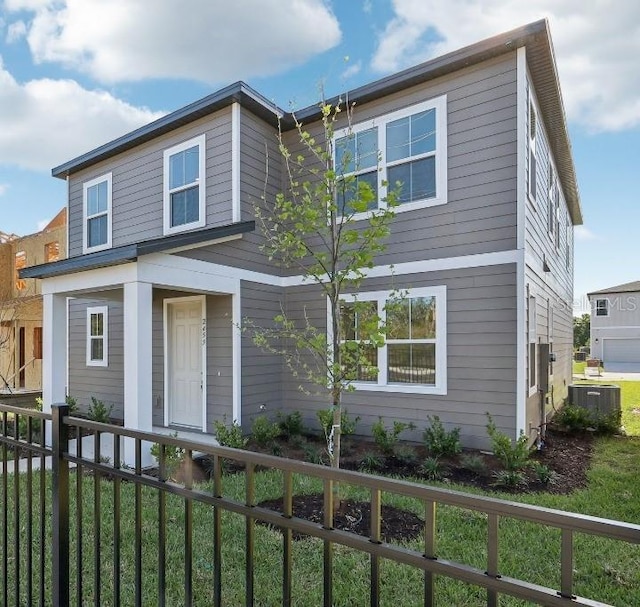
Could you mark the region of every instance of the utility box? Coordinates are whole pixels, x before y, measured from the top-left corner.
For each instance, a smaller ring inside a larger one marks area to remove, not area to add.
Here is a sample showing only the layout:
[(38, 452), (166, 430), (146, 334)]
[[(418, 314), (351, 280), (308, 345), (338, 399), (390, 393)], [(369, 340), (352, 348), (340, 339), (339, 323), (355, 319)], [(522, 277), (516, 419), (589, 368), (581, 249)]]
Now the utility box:
[(594, 384), (586, 385), (569, 385), (569, 401), (572, 405), (583, 407), (595, 414), (604, 416), (616, 413), (618, 421), (621, 419), (621, 391), (619, 386), (610, 384)]

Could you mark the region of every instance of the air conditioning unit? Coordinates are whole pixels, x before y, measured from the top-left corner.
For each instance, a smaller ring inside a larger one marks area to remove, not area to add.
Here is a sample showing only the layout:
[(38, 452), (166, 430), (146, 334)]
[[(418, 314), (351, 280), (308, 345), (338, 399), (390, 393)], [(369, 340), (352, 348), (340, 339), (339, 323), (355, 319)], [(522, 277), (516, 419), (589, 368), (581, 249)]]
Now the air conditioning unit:
[(615, 413), (620, 421), (621, 417), (621, 391), (619, 386), (607, 384), (582, 384), (582, 385), (569, 385), (569, 402), (574, 405), (583, 407), (595, 414), (604, 416)]

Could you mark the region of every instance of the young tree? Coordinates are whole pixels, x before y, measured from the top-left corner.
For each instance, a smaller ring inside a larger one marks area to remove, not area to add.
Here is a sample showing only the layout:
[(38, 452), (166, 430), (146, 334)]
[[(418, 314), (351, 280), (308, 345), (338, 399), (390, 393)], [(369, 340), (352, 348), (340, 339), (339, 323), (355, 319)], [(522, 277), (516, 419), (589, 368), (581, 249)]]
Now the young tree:
[(586, 346), (590, 338), (590, 315), (585, 313), (580, 317), (573, 317), (573, 337), (574, 347), (578, 348), (581, 347)]
[[(356, 143), (356, 136), (350, 131), (333, 142), (337, 120), (346, 114), (346, 121), (350, 128), (352, 109), (338, 101), (336, 105), (321, 103), (321, 132), (316, 140), (301, 123), (296, 121), (297, 137), (301, 152), (294, 154), (286, 144), (279, 129), (279, 149), (288, 182), (286, 191), (278, 193), (272, 206), (265, 199), (255, 211), (265, 239), (262, 250), (275, 263), (300, 272), (308, 284), (314, 284), (328, 301), (329, 327), (315, 327), (306, 311), (297, 319), (283, 307), (274, 320), (274, 328), (258, 327), (249, 320), (244, 326), (252, 332), (255, 343), (264, 350), (282, 355), (291, 372), (301, 380), (301, 390), (312, 383), (326, 396), (333, 415), (333, 425), (326, 434), (328, 455), (332, 466), (340, 467), (342, 398), (343, 392), (354, 389), (351, 382), (377, 372), (373, 351), (384, 344), (385, 327), (370, 303), (357, 301), (357, 294), (368, 268), (373, 267), (375, 256), (384, 250), (398, 194), (391, 190), (379, 200), (377, 143)], [(343, 302), (345, 293), (355, 294), (349, 303)], [(356, 176), (354, 172), (365, 166), (369, 170)]]

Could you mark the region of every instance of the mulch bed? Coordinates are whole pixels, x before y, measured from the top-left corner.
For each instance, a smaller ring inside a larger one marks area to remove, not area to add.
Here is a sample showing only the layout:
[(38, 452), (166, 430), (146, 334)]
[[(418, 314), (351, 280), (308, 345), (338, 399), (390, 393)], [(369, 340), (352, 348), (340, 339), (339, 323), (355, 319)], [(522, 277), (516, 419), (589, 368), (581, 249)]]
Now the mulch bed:
[[(381, 508), (381, 533), (383, 542), (404, 541), (415, 539), (423, 532), (424, 521), (413, 513), (383, 504)], [(364, 536), (369, 536), (371, 531), (370, 503), (343, 499), (338, 510), (334, 514), (334, 528)], [(293, 497), (293, 516), (319, 524), (323, 524), (323, 494), (310, 494), (308, 495), (298, 495)], [(283, 498), (262, 501), (258, 506), (277, 511), (281, 513), (283, 509)], [(293, 532), (293, 539), (303, 539), (309, 536)]]

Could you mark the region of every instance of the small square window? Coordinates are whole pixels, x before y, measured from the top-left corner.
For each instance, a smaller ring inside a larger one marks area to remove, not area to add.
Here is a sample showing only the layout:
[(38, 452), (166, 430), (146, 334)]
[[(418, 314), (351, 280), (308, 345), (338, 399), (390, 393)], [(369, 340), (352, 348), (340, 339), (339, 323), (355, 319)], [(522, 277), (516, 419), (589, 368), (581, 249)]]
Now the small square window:
[(609, 316), (609, 303), (608, 299), (596, 299), (596, 316), (600, 316), (604, 317)]

